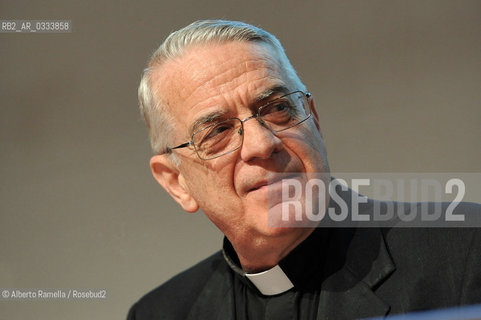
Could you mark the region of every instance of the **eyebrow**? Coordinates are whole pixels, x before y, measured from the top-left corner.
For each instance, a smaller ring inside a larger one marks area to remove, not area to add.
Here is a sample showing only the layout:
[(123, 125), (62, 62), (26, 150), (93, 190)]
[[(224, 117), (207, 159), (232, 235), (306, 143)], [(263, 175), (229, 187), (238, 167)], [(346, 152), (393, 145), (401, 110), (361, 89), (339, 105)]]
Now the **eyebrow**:
[(287, 94), (289, 90), (285, 85), (277, 85), (277, 86), (270, 88), (259, 94), (256, 98), (254, 102), (254, 104), (258, 104), (272, 97), (273, 95), (278, 94)]
[[(214, 111), (202, 116), (196, 120), (195, 120), (190, 129), (190, 133), (191, 135), (198, 131), (202, 127), (209, 124), (224, 120), (227, 112), (226, 110), (221, 110), (217, 111)], [(281, 94), (285, 94), (288, 92), (288, 88), (284, 85), (278, 85), (261, 92), (254, 100), (253, 105), (257, 105), (272, 97), (273, 95), (281, 93)]]

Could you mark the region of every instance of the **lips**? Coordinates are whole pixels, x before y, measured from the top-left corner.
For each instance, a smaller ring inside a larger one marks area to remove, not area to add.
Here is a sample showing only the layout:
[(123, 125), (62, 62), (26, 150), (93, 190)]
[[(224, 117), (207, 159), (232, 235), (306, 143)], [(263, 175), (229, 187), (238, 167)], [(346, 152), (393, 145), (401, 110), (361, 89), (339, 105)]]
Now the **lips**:
[(234, 179), (238, 195), (242, 197), (253, 196), (260, 199), (268, 195), (263, 191), (275, 192), (274, 190), (278, 184), (282, 185), (278, 182), (285, 179), (299, 179), (305, 175), (305, 168), (298, 158), (284, 152), (275, 153), (270, 159), (262, 159), (254, 163), (243, 166), (241, 168), (235, 175)]
[(263, 181), (259, 181), (259, 182), (254, 184), (254, 186), (253, 186), (248, 190), (247, 191), (248, 194), (249, 192), (257, 190), (263, 187), (268, 185), (269, 184), (267, 180), (261, 180)]
[(277, 173), (275, 174), (269, 174), (272, 176), (268, 179), (265, 179), (265, 178), (253, 183), (249, 184), (246, 189), (247, 189), (246, 194), (247, 194), (254, 191), (258, 191), (259, 189), (273, 185), (286, 179), (298, 179), (300, 173)]

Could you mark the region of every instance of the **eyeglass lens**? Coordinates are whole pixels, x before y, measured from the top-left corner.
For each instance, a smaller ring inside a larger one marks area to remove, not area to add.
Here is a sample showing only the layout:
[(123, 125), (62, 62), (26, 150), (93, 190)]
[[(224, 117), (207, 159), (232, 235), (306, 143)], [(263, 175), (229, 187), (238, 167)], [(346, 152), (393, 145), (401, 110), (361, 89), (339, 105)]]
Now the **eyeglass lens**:
[[(210, 125), (194, 134), (193, 139), (194, 148), (201, 159), (207, 160), (219, 157), (236, 150), (242, 145), (243, 139), (243, 125), (241, 119), (233, 118)], [(310, 111), (305, 94), (301, 92), (294, 92), (277, 99), (260, 108), (258, 114), (257, 118), (260, 123), (274, 132), (282, 131), (295, 126), (307, 119), (310, 115)]]

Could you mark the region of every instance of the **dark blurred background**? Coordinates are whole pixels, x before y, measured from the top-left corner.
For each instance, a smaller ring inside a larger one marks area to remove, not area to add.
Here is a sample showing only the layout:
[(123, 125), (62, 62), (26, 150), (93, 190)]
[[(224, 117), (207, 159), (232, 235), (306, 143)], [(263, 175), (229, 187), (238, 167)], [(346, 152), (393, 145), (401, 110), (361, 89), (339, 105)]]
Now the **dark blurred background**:
[(185, 214), (152, 179), (148, 166), (150, 151), (146, 131), (137, 110), (137, 87), (141, 72), (149, 56), (169, 33), (195, 20), (210, 18), (241, 20), (260, 26), (279, 37), (297, 71), (315, 97), (333, 172), (481, 172), (481, 2), (477, 0), (337, 1), (86, 1), (18, 1), (0, 1), (0, 19), (66, 19), (72, 21), (73, 32), (61, 34), (0, 34), (0, 273), (0, 288), (107, 289), (106, 300), (42, 300), (0, 301), (0, 319), (123, 319), (132, 303), (149, 290), (221, 247), (221, 235), (201, 213)]

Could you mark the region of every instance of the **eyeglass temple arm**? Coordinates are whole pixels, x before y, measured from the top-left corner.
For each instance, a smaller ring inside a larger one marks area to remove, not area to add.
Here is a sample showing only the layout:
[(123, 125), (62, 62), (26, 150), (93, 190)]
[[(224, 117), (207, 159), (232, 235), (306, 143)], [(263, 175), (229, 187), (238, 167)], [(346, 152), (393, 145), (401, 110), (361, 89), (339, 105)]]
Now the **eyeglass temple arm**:
[(184, 143), (174, 147), (166, 147), (166, 148), (162, 153), (161, 151), (160, 155), (164, 154), (168, 154), (172, 153), (172, 150), (177, 149), (183, 148), (187, 147), (191, 145), (191, 142), (187, 142), (185, 143)]

